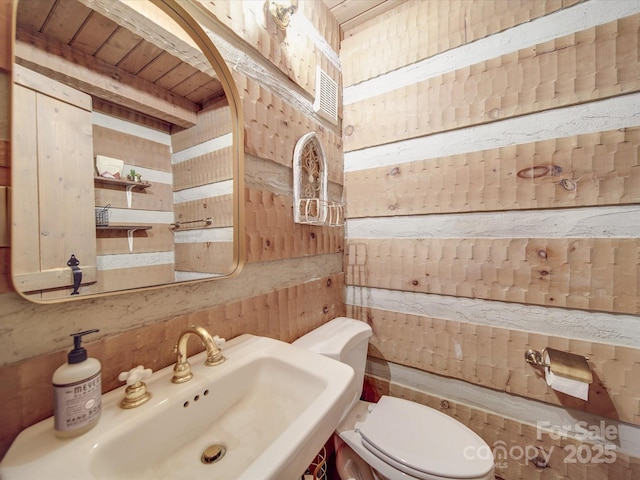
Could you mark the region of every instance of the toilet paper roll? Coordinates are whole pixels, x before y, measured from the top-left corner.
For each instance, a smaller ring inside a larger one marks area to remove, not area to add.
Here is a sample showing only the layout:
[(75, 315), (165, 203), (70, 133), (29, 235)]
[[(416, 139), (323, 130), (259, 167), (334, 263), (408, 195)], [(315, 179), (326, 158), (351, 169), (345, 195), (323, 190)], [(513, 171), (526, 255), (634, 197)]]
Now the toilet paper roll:
[[(549, 369), (548, 365), (545, 369), (545, 376), (547, 384), (553, 389), (560, 392), (583, 400), (588, 401), (588, 394), (589, 384), (587, 383), (556, 375)], [(545, 353), (544, 364), (550, 365), (549, 356)]]

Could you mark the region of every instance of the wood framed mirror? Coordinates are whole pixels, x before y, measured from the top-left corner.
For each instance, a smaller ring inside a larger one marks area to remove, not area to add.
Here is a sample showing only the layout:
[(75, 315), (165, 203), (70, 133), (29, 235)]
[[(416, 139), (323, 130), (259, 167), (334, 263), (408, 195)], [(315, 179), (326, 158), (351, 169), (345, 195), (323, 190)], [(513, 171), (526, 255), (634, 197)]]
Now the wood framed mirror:
[(231, 276), (239, 272), (244, 259), (242, 206), (244, 147), (241, 104), (231, 73), (218, 51), (196, 21), (175, 0), (19, 0), (15, 8), (14, 64), (12, 93), (11, 156), (11, 264), (14, 287), (23, 297), (42, 304)]

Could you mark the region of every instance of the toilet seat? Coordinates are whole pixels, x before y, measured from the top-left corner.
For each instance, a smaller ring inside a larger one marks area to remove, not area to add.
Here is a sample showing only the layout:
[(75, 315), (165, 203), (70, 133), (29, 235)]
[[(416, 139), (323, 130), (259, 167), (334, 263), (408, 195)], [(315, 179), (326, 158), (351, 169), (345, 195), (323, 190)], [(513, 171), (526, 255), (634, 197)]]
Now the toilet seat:
[(493, 457), (487, 444), (471, 430), (449, 416), (431, 408), (399, 398), (383, 396), (366, 417), (356, 428), (365, 447), (377, 457), (401, 471), (416, 478), (426, 478), (441, 477), (451, 479), (466, 479), (483, 477), (494, 469)]

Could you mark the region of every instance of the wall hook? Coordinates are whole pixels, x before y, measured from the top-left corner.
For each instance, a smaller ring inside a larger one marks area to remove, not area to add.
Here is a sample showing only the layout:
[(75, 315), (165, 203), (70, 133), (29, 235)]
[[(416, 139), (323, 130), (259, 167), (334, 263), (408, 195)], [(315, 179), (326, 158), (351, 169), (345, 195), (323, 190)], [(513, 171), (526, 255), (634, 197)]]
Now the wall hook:
[(79, 295), (79, 288), (81, 283), (82, 277), (82, 271), (79, 267), (80, 262), (72, 253), (70, 258), (67, 262), (67, 265), (71, 268), (73, 276), (73, 290), (71, 295)]

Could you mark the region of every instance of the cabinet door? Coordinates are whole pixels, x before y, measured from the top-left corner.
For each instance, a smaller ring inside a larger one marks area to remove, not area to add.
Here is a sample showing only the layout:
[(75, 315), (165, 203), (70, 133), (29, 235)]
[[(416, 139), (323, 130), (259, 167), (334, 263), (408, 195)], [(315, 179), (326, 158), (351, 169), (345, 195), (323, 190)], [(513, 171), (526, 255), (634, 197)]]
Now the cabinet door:
[(12, 181), (12, 276), (16, 289), (34, 300), (66, 297), (72, 292), (73, 274), (67, 263), (72, 254), (79, 260), (82, 273), (82, 284), (96, 282), (96, 239), (94, 213), (92, 118), (90, 97), (36, 73), (17, 66), (13, 94)]

